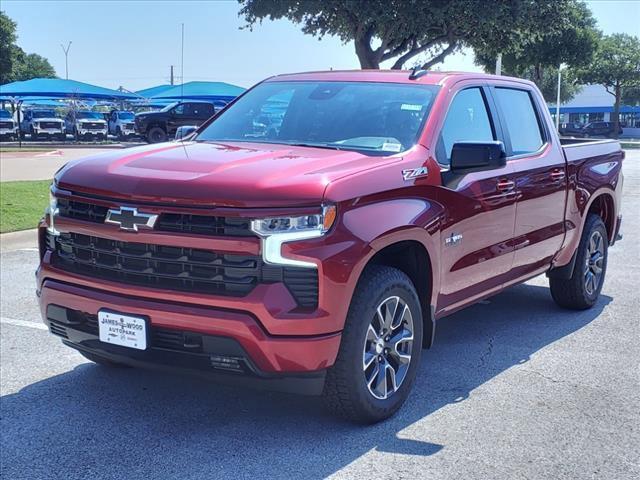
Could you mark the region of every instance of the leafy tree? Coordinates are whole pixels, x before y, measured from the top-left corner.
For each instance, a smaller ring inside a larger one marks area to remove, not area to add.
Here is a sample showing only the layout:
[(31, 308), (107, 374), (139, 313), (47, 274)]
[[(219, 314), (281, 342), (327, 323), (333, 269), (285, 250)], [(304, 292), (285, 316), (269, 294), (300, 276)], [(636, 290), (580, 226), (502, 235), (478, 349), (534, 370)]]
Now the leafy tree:
[(54, 69), (46, 58), (34, 53), (27, 54), (15, 43), (17, 38), (16, 33), (16, 23), (8, 17), (5, 13), (0, 11), (0, 84), (3, 84), (15, 81), (27, 80), (33, 78), (55, 78), (56, 74)]
[(631, 35), (619, 33), (603, 37), (599, 42), (592, 62), (580, 71), (580, 77), (583, 82), (589, 84), (602, 84), (615, 99), (613, 120), (615, 134), (617, 138), (619, 124), (619, 116), (621, 101), (625, 92), (629, 91), (629, 97), (640, 85), (640, 39)]
[(381, 63), (388, 60), (395, 60), (392, 69), (400, 69), (410, 60), (420, 54), (428, 57), (421, 68), (429, 68), (445, 59), (448, 55), (465, 46), (476, 48), (488, 53), (502, 52), (531, 38), (538, 38), (543, 31), (555, 31), (562, 28), (567, 22), (567, 9), (575, 7), (578, 0), (523, 0), (497, 1), (473, 0), (237, 0), (241, 5), (240, 13), (251, 27), (265, 19), (287, 19), (301, 26), (304, 33), (320, 37), (327, 35), (336, 35), (345, 43), (353, 41), (356, 53), (362, 68), (379, 68)]
[(632, 86), (627, 88), (623, 90), (621, 102), (625, 105), (640, 106), (640, 85)]
[[(539, 36), (526, 39), (502, 53), (502, 74), (530, 79), (541, 89), (546, 101), (555, 101), (557, 92), (557, 73), (559, 65), (564, 64), (570, 68), (563, 72), (563, 82), (561, 90), (561, 101), (569, 101), (580, 90), (574, 70), (589, 63), (593, 56), (600, 33), (595, 28), (596, 22), (587, 6), (580, 2), (570, 2), (565, 5), (563, 21), (553, 30), (542, 29)], [(492, 73), (495, 67), (496, 51), (490, 49), (485, 51), (476, 49), (476, 63)]]
[(13, 81), (20, 81), (35, 78), (56, 78), (56, 73), (54, 69), (47, 59), (35, 53), (27, 54), (21, 48), (16, 46), (14, 50), (14, 59), (12, 73)]
[(16, 25), (4, 12), (0, 11), (0, 85), (10, 81), (12, 69), (12, 48), (16, 39)]

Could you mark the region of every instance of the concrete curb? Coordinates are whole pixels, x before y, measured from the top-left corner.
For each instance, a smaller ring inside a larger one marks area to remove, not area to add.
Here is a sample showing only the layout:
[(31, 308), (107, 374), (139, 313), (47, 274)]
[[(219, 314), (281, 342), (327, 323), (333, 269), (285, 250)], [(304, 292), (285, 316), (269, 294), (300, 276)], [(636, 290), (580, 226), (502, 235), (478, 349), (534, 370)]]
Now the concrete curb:
[(37, 229), (32, 229), (28, 230), (0, 234), (0, 252), (6, 252), (29, 248), (38, 248)]

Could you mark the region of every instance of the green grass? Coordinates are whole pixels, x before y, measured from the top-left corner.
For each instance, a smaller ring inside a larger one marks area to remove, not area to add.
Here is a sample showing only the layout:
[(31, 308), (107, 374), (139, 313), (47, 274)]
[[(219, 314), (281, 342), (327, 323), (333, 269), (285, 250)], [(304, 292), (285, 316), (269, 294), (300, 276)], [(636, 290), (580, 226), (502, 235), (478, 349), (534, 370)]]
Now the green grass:
[(4, 182), (0, 183), (0, 233), (36, 228), (38, 221), (42, 216), (44, 211), (48, 204), (50, 180), (42, 181), (18, 181)]

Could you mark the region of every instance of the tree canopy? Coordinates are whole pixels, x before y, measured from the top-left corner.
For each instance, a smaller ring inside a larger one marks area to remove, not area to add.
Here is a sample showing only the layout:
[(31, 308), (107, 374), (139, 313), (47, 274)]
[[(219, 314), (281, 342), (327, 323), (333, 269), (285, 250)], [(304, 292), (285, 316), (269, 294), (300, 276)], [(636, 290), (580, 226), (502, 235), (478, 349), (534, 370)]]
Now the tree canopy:
[(614, 98), (614, 131), (618, 131), (620, 105), (623, 98), (631, 100), (636, 96), (640, 85), (640, 39), (631, 35), (620, 33), (602, 37), (595, 51), (593, 61), (583, 68), (579, 74), (582, 83), (603, 85)]
[(392, 68), (399, 69), (418, 56), (425, 59), (421, 63), (422, 68), (429, 68), (442, 61), (450, 54), (463, 47), (471, 47), (491, 55), (516, 51), (526, 42), (531, 42), (541, 37), (543, 33), (563, 31), (572, 20), (571, 12), (581, 4), (578, 0), (517, 0), (489, 2), (484, 0), (276, 0), (238, 0), (241, 5), (240, 13), (251, 27), (265, 19), (287, 19), (301, 26), (304, 33), (316, 36), (335, 35), (345, 43), (353, 41), (356, 54), (362, 68), (379, 68), (382, 62), (394, 60)]
[(16, 32), (16, 23), (7, 16), (4, 12), (0, 11), (0, 84), (36, 78), (56, 78), (56, 72), (47, 59), (35, 53), (26, 53), (15, 43), (17, 39)]
[[(558, 67), (562, 64), (569, 67), (563, 74), (563, 82), (561, 92), (561, 101), (568, 101), (581, 89), (577, 83), (576, 68), (588, 65), (592, 59), (600, 34), (596, 29), (596, 22), (587, 6), (580, 2), (570, 2), (565, 5), (563, 20), (552, 30), (543, 29), (538, 36), (525, 39), (519, 44), (513, 45), (511, 49), (503, 52), (502, 65), (502, 74), (528, 79), (536, 83), (541, 90), (547, 101), (556, 101), (556, 96)], [(496, 53), (492, 50), (476, 49), (476, 63), (484, 67), (485, 71), (494, 72)]]

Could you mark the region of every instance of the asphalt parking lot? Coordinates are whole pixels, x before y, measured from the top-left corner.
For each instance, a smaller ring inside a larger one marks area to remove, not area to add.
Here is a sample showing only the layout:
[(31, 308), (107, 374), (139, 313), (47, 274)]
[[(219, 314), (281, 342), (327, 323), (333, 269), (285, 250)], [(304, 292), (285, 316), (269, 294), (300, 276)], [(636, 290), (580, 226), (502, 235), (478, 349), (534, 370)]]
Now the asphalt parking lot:
[(417, 382), (408, 402), (395, 418), (371, 427), (353, 426), (325, 414), (318, 399), (224, 387), (194, 379), (133, 369), (109, 369), (89, 363), (46, 331), (36, 306), (33, 272), (38, 261), (36, 249), (26, 248), (2, 252), (1, 259), (1, 476), (7, 479), (298, 478), (447, 479), (640, 479), (640, 278), (640, 150), (626, 152), (623, 239), (610, 252), (608, 272), (601, 299), (592, 310), (580, 312), (563, 311), (552, 302), (545, 277), (536, 278), (439, 322), (435, 348), (425, 352)]

